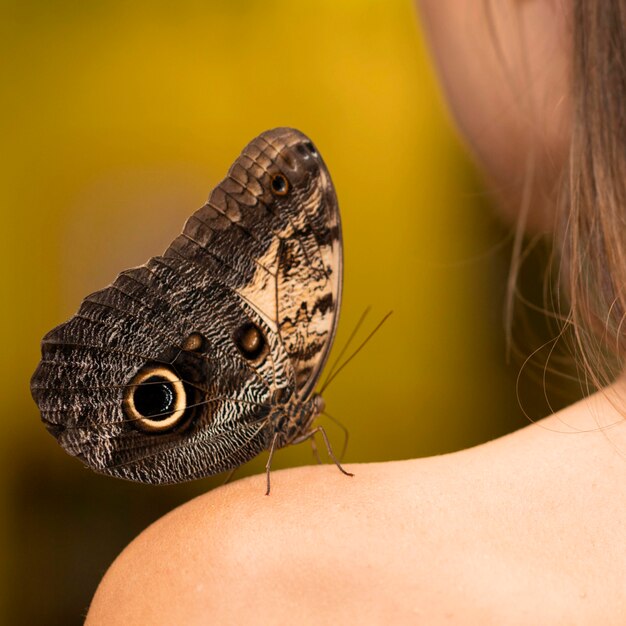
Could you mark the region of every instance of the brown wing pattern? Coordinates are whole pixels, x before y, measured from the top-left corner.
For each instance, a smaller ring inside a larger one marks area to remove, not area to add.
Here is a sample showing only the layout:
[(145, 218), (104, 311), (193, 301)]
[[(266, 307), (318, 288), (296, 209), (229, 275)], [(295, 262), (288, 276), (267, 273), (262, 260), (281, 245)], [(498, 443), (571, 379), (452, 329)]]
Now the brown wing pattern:
[(293, 365), (296, 386), (300, 397), (307, 397), (314, 387), (326, 359), (334, 335), (341, 297), (342, 275), (342, 252), (340, 220), (335, 192), (326, 166), (310, 140), (298, 130), (279, 128), (264, 133), (250, 142), (230, 169), (226, 177), (212, 192), (207, 203), (188, 219), (181, 235), (172, 244), (164, 256), (179, 256), (207, 268), (206, 281), (227, 283), (258, 311), (269, 326), (278, 332)]
[[(277, 431), (281, 432), (280, 446), (290, 441), (298, 427), (306, 427), (316, 405), (308, 402), (332, 342), (341, 298), (341, 237), (337, 201), (326, 166), (308, 138), (296, 130), (281, 128), (264, 133), (249, 143), (204, 206), (195, 213), (162, 257), (151, 258), (145, 265), (121, 273), (111, 286), (87, 297), (74, 317), (46, 335), (42, 343), (42, 359), (32, 379), (31, 389), (47, 427), (66, 450), (99, 472), (150, 483), (180, 482), (239, 466), (270, 445)], [(248, 332), (260, 341), (258, 353), (241, 338)]]

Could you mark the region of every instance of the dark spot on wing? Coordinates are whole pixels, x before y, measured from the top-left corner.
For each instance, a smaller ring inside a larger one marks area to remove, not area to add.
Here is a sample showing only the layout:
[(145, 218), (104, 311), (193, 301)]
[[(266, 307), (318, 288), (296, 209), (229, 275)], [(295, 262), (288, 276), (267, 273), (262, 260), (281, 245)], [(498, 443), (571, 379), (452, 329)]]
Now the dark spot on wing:
[(323, 315), (328, 311), (333, 309), (333, 297), (331, 292), (320, 298), (316, 301), (311, 312), (311, 316), (313, 316), (317, 310)]

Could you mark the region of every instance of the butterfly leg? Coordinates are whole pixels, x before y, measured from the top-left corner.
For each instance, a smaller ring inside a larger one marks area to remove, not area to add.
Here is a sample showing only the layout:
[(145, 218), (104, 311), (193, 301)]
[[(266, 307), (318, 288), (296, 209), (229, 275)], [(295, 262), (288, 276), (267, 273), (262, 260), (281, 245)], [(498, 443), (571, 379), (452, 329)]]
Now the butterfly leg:
[(278, 438), (278, 433), (275, 433), (272, 440), (271, 446), (270, 446), (268, 459), (265, 466), (266, 470), (266, 479), (267, 485), (266, 496), (269, 496), (270, 492), (270, 478), (271, 464), (273, 456), (275, 451)]
[(238, 468), (239, 467), (235, 467), (228, 472), (226, 477), (222, 484), (222, 486), (223, 486), (229, 483), (235, 473)]
[(322, 460), (321, 460), (316, 442), (313, 436), (310, 439), (312, 451), (315, 458), (318, 464), (322, 464)]
[(318, 426), (309, 432), (294, 439), (291, 443), (296, 444), (301, 443), (308, 439), (312, 439), (319, 431), (323, 438), (329, 455), (335, 464), (342, 473), (348, 476), (353, 476), (354, 474), (349, 472), (343, 468), (341, 464), (334, 454), (326, 432), (322, 426)]

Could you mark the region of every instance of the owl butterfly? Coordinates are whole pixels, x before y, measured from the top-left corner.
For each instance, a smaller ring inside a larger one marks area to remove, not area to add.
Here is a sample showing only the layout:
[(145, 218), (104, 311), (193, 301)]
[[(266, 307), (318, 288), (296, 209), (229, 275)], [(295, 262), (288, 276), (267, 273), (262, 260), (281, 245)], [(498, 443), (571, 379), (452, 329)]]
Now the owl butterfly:
[(340, 306), (342, 282), (342, 241), (337, 200), (329, 172), (312, 142), (296, 129), (280, 128), (265, 132), (250, 142), (203, 206), (187, 220), (183, 231), (163, 254), (141, 266), (121, 273), (112, 285), (87, 297), (75, 316), (46, 335), (42, 342), (42, 358), (30, 385), (46, 427), (66, 451), (100, 473), (152, 484), (176, 483), (234, 469), (264, 450), (273, 450), (305, 439), (317, 430), (311, 424), (325, 407), (320, 395), (313, 392), (332, 344)]

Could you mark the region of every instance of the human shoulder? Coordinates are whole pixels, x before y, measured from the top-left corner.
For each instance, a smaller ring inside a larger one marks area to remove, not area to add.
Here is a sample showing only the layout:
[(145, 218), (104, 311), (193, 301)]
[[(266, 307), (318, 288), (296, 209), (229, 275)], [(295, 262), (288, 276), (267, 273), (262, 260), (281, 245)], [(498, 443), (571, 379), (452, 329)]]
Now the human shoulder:
[(394, 577), (401, 576), (407, 581), (406, 573), (425, 561), (409, 555), (414, 528), (413, 497), (398, 478), (412, 473), (411, 462), (352, 465), (353, 479), (340, 474), (333, 465), (306, 467), (272, 473), (272, 495), (265, 496), (264, 475), (247, 478), (200, 496), (168, 514), (147, 529), (124, 550), (105, 575), (90, 607), (87, 624), (170, 623), (205, 623), (207, 614), (220, 623), (249, 621), (253, 615), (264, 623), (289, 619), (294, 613), (320, 618), (326, 613), (337, 618), (337, 610), (353, 611), (374, 602), (373, 587), (392, 586)]
[[(254, 476), (212, 491), (176, 509), (142, 533), (111, 566), (93, 600), (86, 624), (170, 623), (291, 623), (296, 615), (299, 623), (479, 623), (513, 624), (522, 614), (528, 623), (581, 623), (582, 617), (616, 616), (617, 586), (626, 572), (626, 552), (617, 541), (626, 517), (626, 487), (615, 467), (615, 452), (599, 432), (571, 436), (555, 430), (557, 425), (574, 420), (581, 407), (542, 425), (536, 425), (477, 448), (426, 459), (347, 466), (356, 476), (347, 478), (330, 465), (299, 468), (272, 473), (272, 495), (265, 497), (265, 476)], [(589, 528), (593, 528), (593, 542), (588, 541)]]

